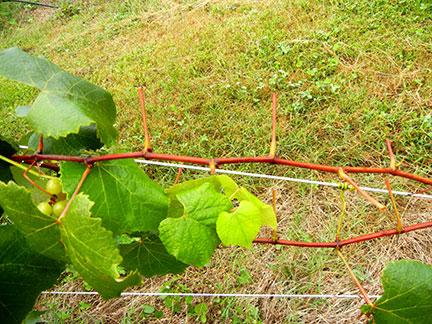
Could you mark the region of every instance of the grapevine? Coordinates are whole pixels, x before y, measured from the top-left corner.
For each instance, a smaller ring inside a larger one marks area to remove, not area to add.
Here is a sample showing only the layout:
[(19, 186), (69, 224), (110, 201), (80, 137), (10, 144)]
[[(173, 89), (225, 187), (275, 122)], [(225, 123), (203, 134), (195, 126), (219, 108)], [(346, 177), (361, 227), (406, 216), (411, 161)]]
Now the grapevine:
[[(363, 190), (349, 175), (357, 173), (373, 173), (405, 178), (428, 186), (432, 185), (432, 179), (400, 170), (397, 164), (390, 141), (386, 142), (390, 160), (389, 167), (343, 167), (294, 161), (280, 158), (276, 153), (277, 95), (272, 95), (272, 129), (269, 155), (254, 157), (230, 157), (208, 158), (167, 154), (153, 152), (147, 121), (143, 88), (139, 86), (138, 91), (144, 134), (144, 149), (138, 152), (100, 154), (102, 145), (108, 148), (115, 142), (117, 132), (114, 127), (116, 109), (110, 94), (95, 85), (73, 76), (46, 60), (32, 56), (16, 48), (0, 51), (0, 75), (39, 88), (41, 92), (25, 115), (35, 132), (29, 140), (30, 154), (19, 154), (15, 144), (0, 137), (0, 215), (4, 209), (0, 229), (0, 247), (6, 251), (0, 257), (0, 320), (7, 322), (20, 322), (32, 307), (38, 294), (52, 286), (67, 264), (72, 264), (83, 279), (105, 298), (117, 297), (128, 287), (140, 284), (142, 277), (182, 272), (189, 266), (206, 266), (219, 244), (249, 248), (254, 244), (262, 244), (335, 249), (342, 260), (365, 302), (362, 311), (377, 322), (387, 322), (399, 318), (425, 323), (432, 310), (432, 267), (415, 261), (392, 262), (383, 273), (384, 294), (376, 303), (370, 300), (367, 293), (351, 270), (342, 251), (344, 246), (432, 227), (432, 221), (408, 225), (404, 224), (397, 210), (389, 179), (385, 181), (395, 215), (385, 205)], [(333, 173), (343, 182), (341, 196), (344, 205), (343, 189), (352, 189), (367, 202), (396, 220), (394, 228), (341, 240), (343, 217), (341, 212), (335, 242), (308, 242), (287, 240), (278, 237), (275, 207), (266, 204), (226, 175), (214, 175), (216, 169), (226, 164), (240, 164), (245, 163), (267, 163)], [(150, 179), (131, 159), (142, 158), (149, 160), (172, 161), (209, 166), (212, 176), (179, 183), (181, 169), (174, 185), (166, 190)], [(17, 294), (10, 292), (16, 290), (16, 282), (31, 283), (35, 276), (39, 281)], [(268, 237), (257, 237), (262, 227), (270, 227), (272, 235)], [(408, 298), (394, 292), (407, 290), (414, 280), (415, 284)], [(29, 296), (25, 302), (17, 302), (21, 297), (20, 293)], [(401, 306), (415, 308), (410, 312), (400, 311)], [(126, 269), (125, 273), (119, 271), (119, 267)]]

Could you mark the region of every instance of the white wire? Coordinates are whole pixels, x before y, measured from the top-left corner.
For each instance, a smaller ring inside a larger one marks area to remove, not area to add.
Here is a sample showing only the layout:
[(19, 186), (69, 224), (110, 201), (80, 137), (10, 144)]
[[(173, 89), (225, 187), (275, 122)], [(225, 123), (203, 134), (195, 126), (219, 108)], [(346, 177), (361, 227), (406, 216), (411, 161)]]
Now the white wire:
[[(215, 171), (216, 173), (236, 175), (247, 176), (251, 177), (285, 181), (308, 184), (332, 187), (337, 188), (340, 184), (333, 182), (327, 182), (298, 178), (294, 178), (282, 176), (278, 176), (238, 171), (222, 169), (216, 169)], [(198, 166), (181, 164), (177, 163), (171, 163), (147, 160), (139, 159), (135, 159), (135, 162), (142, 164), (162, 166), (196, 170), (208, 172), (211, 170), (210, 167), (202, 167)], [(432, 199), (432, 195), (426, 194), (420, 194), (402, 191), (392, 191), (394, 195), (405, 196), (427, 199)], [(388, 194), (388, 191), (385, 189), (361, 186), (360, 188), (365, 191), (371, 192)], [(19, 147), (22, 149), (28, 149), (27, 146), (20, 145)]]
[[(353, 294), (243, 294), (235, 293), (231, 294), (227, 293), (172, 293), (150, 292), (124, 292), (119, 296), (123, 297), (127, 297), (132, 296), (137, 297), (141, 296), (160, 297), (174, 296), (185, 297), (206, 297), (215, 298), (219, 297), (226, 298), (232, 297), (239, 298), (290, 298), (292, 299), (296, 298), (325, 299), (329, 298), (350, 299), (359, 299), (363, 297)], [(62, 295), (100, 295), (96, 292), (74, 291), (60, 292), (62, 291), (45, 291), (41, 294)], [(379, 295), (369, 295), (369, 298), (379, 298)]]
[[(294, 178), (282, 176), (277, 176), (265, 174), (254, 173), (238, 171), (222, 169), (216, 169), (215, 171), (216, 173), (236, 175), (247, 176), (252, 177), (269, 179), (286, 181), (309, 184), (325, 186), (333, 187), (337, 188), (340, 184), (333, 182), (327, 182), (311, 180), (299, 178)], [(196, 170), (209, 172), (211, 170), (210, 167), (202, 167), (190, 165), (163, 162), (147, 160), (137, 159), (136, 158), (135, 162), (150, 165), (154, 165), (179, 168)], [(418, 194), (409, 192), (399, 191), (392, 191), (394, 195), (415, 197), (417, 198), (432, 199), (432, 195), (426, 194)], [(362, 186), (361, 189), (365, 191), (388, 194), (388, 192), (386, 189), (367, 187)]]

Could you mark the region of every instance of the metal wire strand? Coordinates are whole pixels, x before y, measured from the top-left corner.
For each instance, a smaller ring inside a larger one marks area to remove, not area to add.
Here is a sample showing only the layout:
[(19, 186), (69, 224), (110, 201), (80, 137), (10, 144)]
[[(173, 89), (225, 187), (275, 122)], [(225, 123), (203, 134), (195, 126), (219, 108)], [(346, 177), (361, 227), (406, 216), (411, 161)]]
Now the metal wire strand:
[[(215, 171), (216, 173), (225, 174), (245, 176), (251, 177), (285, 181), (308, 184), (322, 186), (326, 186), (335, 188), (339, 188), (340, 184), (335, 182), (326, 182), (306, 179), (298, 178), (294, 178), (282, 176), (277, 176), (265, 174), (238, 171), (223, 169), (216, 169)], [(135, 159), (135, 162), (142, 164), (187, 169), (209, 172), (211, 171), (210, 167), (202, 167), (198, 166), (188, 165), (177, 163), (171, 163), (148, 160), (139, 159)], [(432, 199), (432, 195), (426, 194), (421, 194), (402, 191), (392, 191), (394, 195), (414, 197), (418, 198), (427, 199)], [(388, 190), (379, 188), (367, 187), (362, 186), (360, 189), (371, 192), (388, 194)]]

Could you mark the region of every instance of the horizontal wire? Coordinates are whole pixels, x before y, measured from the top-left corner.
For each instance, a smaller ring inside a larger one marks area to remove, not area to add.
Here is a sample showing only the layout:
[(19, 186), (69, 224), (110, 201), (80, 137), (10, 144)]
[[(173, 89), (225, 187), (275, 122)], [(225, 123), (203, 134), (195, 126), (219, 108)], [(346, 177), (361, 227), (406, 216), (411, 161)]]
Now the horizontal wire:
[[(299, 178), (294, 178), (282, 176), (277, 176), (265, 174), (254, 173), (230, 170), (222, 169), (216, 169), (215, 171), (216, 173), (236, 175), (247, 176), (252, 177), (269, 179), (286, 181), (300, 183), (317, 185), (338, 188), (340, 184), (333, 182), (327, 182), (311, 180)], [(135, 159), (135, 162), (142, 164), (163, 166), (167, 167), (171, 167), (204, 171), (208, 172), (211, 171), (210, 167), (204, 167), (175, 163), (171, 163), (139, 159)], [(392, 191), (394, 195), (405, 196), (427, 199), (432, 199), (432, 195), (426, 194), (420, 194), (408, 192), (400, 191)], [(361, 186), (360, 188), (365, 191), (388, 194), (388, 191), (385, 189)]]
[[(267, 179), (278, 180), (307, 184), (332, 187), (337, 189), (340, 184), (335, 182), (328, 182), (305, 179), (299, 178), (295, 178), (283, 176), (277, 176), (265, 174), (254, 173), (222, 169), (217, 168), (215, 171), (216, 173), (236, 175)], [(135, 159), (135, 162), (142, 164), (162, 166), (179, 168), (203, 171), (207, 172), (211, 171), (211, 167), (203, 167), (191, 165), (182, 164), (178, 163), (171, 163), (156, 161), (139, 159)], [(394, 195), (413, 197), (427, 199), (432, 199), (432, 195), (407, 192), (403, 191), (392, 191)], [(381, 193), (388, 194), (388, 190), (385, 189), (362, 186), (361, 185), (360, 189), (370, 192)], [(28, 146), (19, 145), (20, 149), (28, 149)]]
[[(205, 297), (216, 298), (220, 297), (227, 298), (231, 297), (240, 298), (290, 298), (292, 299), (297, 298), (306, 299), (304, 298), (317, 299), (329, 299), (333, 298), (338, 299), (361, 299), (361, 295), (349, 294), (261, 294), (221, 293), (172, 293), (150, 292), (124, 292), (119, 296), (123, 297), (127, 297), (131, 296), (138, 297), (142, 296), (157, 297), (177, 296), (182, 297)], [(65, 292), (57, 291), (45, 291), (41, 294), (60, 295), (100, 295), (96, 292), (76, 291), (69, 291)], [(380, 297), (380, 295), (369, 295), (369, 298), (375, 299)]]

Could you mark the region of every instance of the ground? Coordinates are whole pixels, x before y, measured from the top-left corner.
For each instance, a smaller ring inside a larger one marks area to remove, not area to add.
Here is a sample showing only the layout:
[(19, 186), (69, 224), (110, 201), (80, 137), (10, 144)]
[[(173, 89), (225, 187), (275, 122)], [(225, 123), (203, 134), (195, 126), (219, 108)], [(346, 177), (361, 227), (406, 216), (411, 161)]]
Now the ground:
[[(0, 49), (17, 46), (32, 53), (45, 56), (68, 71), (103, 87), (112, 93), (118, 109), (117, 128), (121, 133), (116, 150), (142, 150), (143, 140), (136, 90), (136, 85), (145, 85), (150, 126), (154, 149), (159, 152), (207, 157), (268, 154), (271, 123), (271, 92), (279, 93), (278, 118), (278, 155), (290, 159), (343, 166), (349, 165), (386, 166), (389, 160), (384, 141), (392, 139), (397, 160), (403, 169), (425, 176), (432, 176), (432, 5), (427, 1), (302, 1), (171, 1), (104, 1), (59, 2), (61, 9), (18, 9), (21, 4), (0, 3), (0, 13), (7, 12), (0, 21)], [(356, 322), (362, 300), (249, 299), (125, 298), (102, 302), (98, 297), (64, 297), (43, 295), (36, 307), (49, 310), (44, 316), (48, 321), (131, 322), (145, 319), (150, 322), (198, 322), (206, 306), (208, 322), (320, 323)], [(157, 291), (162, 288), (176, 292), (273, 293), (357, 293), (355, 287), (334, 251), (256, 246), (251, 250), (224, 248), (218, 251), (209, 265), (201, 269), (191, 268), (183, 275), (149, 279), (138, 291)], [(339, 190), (284, 182), (235, 177), (237, 181), (271, 202), (271, 188), (277, 188), (280, 237), (310, 241), (333, 240), (340, 207)], [(380, 294), (379, 275), (388, 260), (413, 258), (432, 263), (432, 231), (424, 231), (362, 244), (344, 249), (353, 270), (370, 294)], [(30, 129), (14, 113), (16, 106), (31, 102), (37, 91), (0, 78), (0, 134), (20, 140)], [(344, 238), (393, 226), (393, 222), (353, 193), (347, 193), (348, 213), (343, 233)], [(406, 224), (432, 219), (432, 202), (413, 198), (396, 198)], [(336, 181), (334, 175), (276, 166), (243, 165), (232, 169), (330, 181)], [(148, 174), (166, 186), (173, 182), (177, 170), (147, 166)], [(384, 178), (380, 176), (355, 176), (356, 181), (369, 186), (384, 187)], [(57, 288), (61, 290), (85, 289), (68, 274)], [(403, 180), (391, 178), (394, 189), (417, 190), (422, 186)], [(183, 180), (203, 175), (186, 171)], [(375, 195), (382, 203), (390, 204), (386, 195)]]

